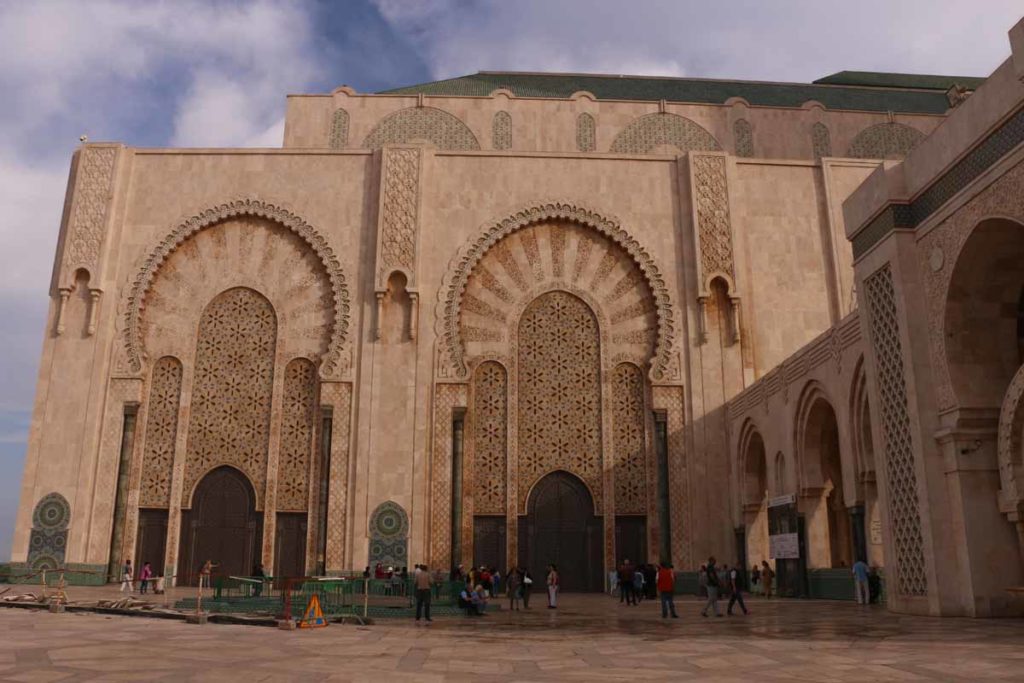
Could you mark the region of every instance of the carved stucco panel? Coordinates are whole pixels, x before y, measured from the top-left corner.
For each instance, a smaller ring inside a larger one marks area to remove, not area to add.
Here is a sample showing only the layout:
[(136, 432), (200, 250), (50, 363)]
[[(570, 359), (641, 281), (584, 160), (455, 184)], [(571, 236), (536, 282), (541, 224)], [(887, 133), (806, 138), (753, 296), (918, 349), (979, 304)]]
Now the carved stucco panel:
[(349, 482), (352, 394), (351, 383), (327, 382), (321, 385), (321, 405), (332, 407), (332, 429), (330, 449), (326, 538), (326, 567), (328, 571), (339, 571), (347, 568), (347, 512), (349, 501)]
[(67, 235), (64, 259), (63, 280), (69, 282), (78, 268), (85, 268), (92, 274), (93, 282), (98, 282), (96, 268), (98, 264), (107, 224), (118, 149), (114, 147), (99, 147), (87, 146), (82, 149), (77, 173), (73, 207)]
[(721, 155), (691, 155), (695, 206), (701, 255), (702, 289), (712, 275), (723, 274), (735, 278), (726, 167), (727, 159)]
[(689, 567), (694, 566), (692, 552), (691, 513), (689, 507), (689, 494), (691, 490), (690, 471), (687, 466), (685, 448), (685, 420), (683, 386), (653, 386), (652, 391), (652, 405), (657, 410), (665, 410), (667, 422), (670, 522), (671, 526), (670, 535), (672, 557), (676, 566)]
[(435, 567), (446, 566), (451, 558), (452, 541), (451, 536), (452, 520), (451, 516), (452, 482), (452, 422), (454, 410), (459, 407), (466, 407), (468, 398), (468, 387), (464, 384), (436, 384), (434, 392), (431, 499), (430, 534), (430, 564)]

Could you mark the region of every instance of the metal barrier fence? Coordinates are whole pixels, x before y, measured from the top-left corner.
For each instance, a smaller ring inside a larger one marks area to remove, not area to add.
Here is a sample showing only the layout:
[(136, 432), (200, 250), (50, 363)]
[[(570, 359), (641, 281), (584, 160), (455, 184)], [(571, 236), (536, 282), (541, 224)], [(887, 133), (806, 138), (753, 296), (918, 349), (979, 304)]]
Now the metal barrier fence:
[[(317, 595), (320, 607), (326, 617), (356, 616), (367, 618), (371, 608), (397, 608), (412, 609), (415, 601), (415, 589), (412, 577), (407, 580), (379, 579), (365, 579), (360, 576), (344, 577), (302, 577), (285, 580), (281, 590), (282, 620), (300, 616), (313, 595)], [(451, 606), (457, 603), (458, 595), (465, 585), (461, 582), (431, 581), (431, 604), (438, 606)]]

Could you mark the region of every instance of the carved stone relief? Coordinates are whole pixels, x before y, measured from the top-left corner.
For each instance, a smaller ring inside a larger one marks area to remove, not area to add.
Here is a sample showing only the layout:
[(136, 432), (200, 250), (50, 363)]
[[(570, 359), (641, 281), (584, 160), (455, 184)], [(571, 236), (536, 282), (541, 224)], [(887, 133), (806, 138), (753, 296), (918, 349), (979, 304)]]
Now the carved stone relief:
[(689, 493), (690, 489), (689, 470), (686, 465), (685, 446), (685, 420), (683, 386), (653, 386), (652, 391), (652, 405), (657, 410), (665, 410), (667, 422), (670, 515), (671, 530), (670, 537), (673, 560), (677, 566), (694, 567), (694, 561), (690, 536), (691, 518), (689, 507)]
[(506, 326), (533, 295), (559, 286), (570, 291), (575, 287), (590, 292), (615, 319), (609, 330), (613, 356), (623, 352), (642, 366), (650, 361), (652, 377), (664, 378), (675, 337), (674, 313), (664, 279), (648, 254), (613, 221), (568, 204), (548, 204), (533, 207), (489, 228), (481, 237), (466, 246), (456, 259), (445, 284), (438, 314), (445, 353), (437, 373), (441, 376), (466, 376), (466, 356), (505, 354), (509, 337)]
[(349, 114), (344, 108), (338, 108), (333, 112), (329, 140), (329, 147), (332, 149), (344, 149), (348, 145), (349, 127)]
[(591, 114), (584, 112), (577, 117), (576, 128), (576, 146), (578, 151), (585, 152), (593, 152), (596, 148), (596, 122), (594, 118)]
[(235, 288), (224, 292), (212, 300), (204, 312), (199, 327), (195, 365), (195, 379), (191, 399), (191, 419), (188, 432), (187, 455), (182, 505), (189, 508), (194, 485), (214, 466), (229, 464), (247, 475), (256, 492), (258, 509), (262, 507), (265, 492), (267, 454), (270, 435), (271, 400), (277, 332), (277, 319), (269, 301), (251, 289)]
[(528, 492), (535, 482), (552, 471), (565, 470), (577, 475), (585, 482), (593, 495), (597, 512), (602, 510), (601, 356), (597, 321), (593, 312), (582, 300), (566, 292), (554, 291), (542, 295), (529, 304), (523, 314), (518, 329), (518, 427), (519, 435), (517, 469), (519, 509), (525, 511)]
[(819, 160), (823, 157), (832, 157), (832, 150), (830, 132), (827, 126), (821, 122), (817, 122), (812, 126), (811, 139), (813, 156), (815, 160)]
[(177, 358), (166, 356), (159, 359), (153, 367), (145, 429), (145, 445), (142, 457), (142, 475), (139, 506), (150, 508), (169, 508), (171, 501), (171, 482), (178, 431), (179, 408), (182, 383), (182, 364)]
[(467, 386), (463, 384), (436, 384), (434, 398), (431, 497), (430, 563), (434, 566), (445, 566), (450, 562), (452, 545), (451, 532), (452, 521), (451, 514), (452, 486), (452, 425), (454, 409), (467, 405)]
[(412, 107), (395, 112), (385, 117), (370, 133), (364, 141), (363, 147), (369, 149), (377, 149), (387, 144), (402, 144), (424, 139), (442, 150), (479, 150), (480, 146), (473, 132), (457, 117), (445, 111), (430, 107)]
[(96, 271), (105, 232), (112, 189), (115, 166), (118, 148), (85, 146), (82, 150), (76, 177), (73, 212), (69, 224), (65, 250), (62, 282), (69, 282), (78, 268), (85, 268), (91, 273), (95, 282), (98, 275)]
[(511, 115), (505, 111), (500, 111), (494, 114), (492, 125), (492, 145), (495, 150), (507, 150), (512, 148), (512, 122)]
[(506, 511), (508, 392), (507, 372), (498, 362), (489, 361), (481, 364), (474, 372), (472, 413), (473, 439), (473, 452), (472, 471), (468, 473), (472, 482), (474, 514), (504, 515)]
[(330, 448), (326, 537), (326, 567), (328, 571), (339, 571), (350, 567), (346, 562), (346, 544), (348, 524), (347, 510), (350, 497), (348, 479), (351, 430), (352, 387), (351, 383), (328, 382), (321, 385), (321, 404), (332, 407), (332, 430)]
[(660, 146), (669, 145), (676, 147), (680, 152), (697, 151), (719, 151), (722, 147), (709, 132), (691, 120), (679, 115), (666, 113), (656, 113), (640, 117), (633, 121), (617, 135), (611, 146), (611, 151), (619, 153), (644, 154), (650, 153)]
[(878, 159), (902, 159), (924, 138), (925, 134), (909, 126), (892, 122), (874, 125), (862, 131), (854, 138), (847, 152), (847, 157)]
[(612, 379), (613, 444), (614, 460), (615, 514), (647, 514), (648, 489), (647, 485), (644, 398), (644, 386), (643, 375), (638, 367), (627, 362), (615, 366)]
[(404, 271), (410, 279), (409, 285), (414, 287), (418, 230), (419, 192), (422, 151), (417, 148), (389, 148), (383, 151), (380, 221), (378, 248), (378, 262), (376, 286), (378, 291), (386, 290), (388, 276), (396, 269)]
[(281, 433), (276, 506), (278, 512), (307, 512), (310, 486), (311, 459), (314, 449), (313, 439), (317, 380), (315, 368), (311, 361), (302, 358), (293, 360), (285, 367), (283, 403), (281, 410)]
[[(230, 275), (262, 287), (266, 285), (268, 273), (272, 273), (281, 287), (295, 287), (295, 294), (322, 278), (323, 282), (302, 295), (320, 297), (323, 290), (323, 304), (331, 313), (326, 321), (319, 315), (310, 317), (325, 326), (326, 348), (306, 352), (296, 345), (295, 355), (311, 354), (323, 357), (319, 371), (324, 378), (347, 374), (351, 364), (350, 351), (346, 345), (350, 311), (349, 291), (337, 258), (322, 236), (300, 218), (281, 208), (258, 200), (244, 199), (217, 206), (183, 221), (146, 257), (127, 294), (123, 331), (129, 372), (139, 373), (148, 350), (143, 342), (146, 325), (160, 325), (160, 314), (153, 313), (162, 297), (156, 296), (157, 304), (150, 300), (151, 288), (162, 279), (171, 285), (171, 291), (161, 299), (171, 302), (166, 314), (180, 316), (176, 309), (198, 285), (203, 285), (211, 274), (219, 277), (223, 268), (197, 256), (211, 255), (231, 266)], [(158, 274), (183, 246), (186, 250), (185, 257), (176, 261), (182, 267), (206, 268), (199, 280), (183, 277), (157, 278)], [(276, 257), (294, 260), (293, 266), (307, 258), (301, 254), (308, 249), (321, 265), (314, 270), (290, 268), (269, 268), (264, 259)], [(211, 234), (201, 242), (191, 238), (203, 237), (208, 228), (231, 222), (238, 234)], [(298, 249), (294, 242), (276, 240), (274, 233), (280, 230), (293, 234), (306, 245)], [(308, 334), (318, 347), (324, 337)], [(293, 278), (308, 278), (305, 284), (294, 282)], [(288, 247), (284, 252), (278, 250), (279, 245)], [(167, 338), (165, 334), (156, 334), (155, 338)], [(195, 325), (190, 319), (187, 326)]]
[(723, 274), (735, 277), (726, 170), (726, 157), (719, 155), (702, 155), (696, 154), (691, 156), (695, 205), (701, 254), (702, 286), (714, 275)]
[(896, 589), (901, 596), (922, 596), (927, 594), (927, 578), (920, 518), (917, 477), (903, 363), (904, 359), (900, 333), (900, 324), (891, 270), (888, 263), (866, 279), (865, 284), (869, 323), (877, 377), (877, 387), (881, 408), (881, 417), (888, 496), (889, 519), (896, 554), (895, 561)]
[(745, 119), (738, 119), (733, 126), (733, 131), (735, 144), (736, 156), (749, 158), (754, 156), (754, 151), (753, 130), (751, 124)]

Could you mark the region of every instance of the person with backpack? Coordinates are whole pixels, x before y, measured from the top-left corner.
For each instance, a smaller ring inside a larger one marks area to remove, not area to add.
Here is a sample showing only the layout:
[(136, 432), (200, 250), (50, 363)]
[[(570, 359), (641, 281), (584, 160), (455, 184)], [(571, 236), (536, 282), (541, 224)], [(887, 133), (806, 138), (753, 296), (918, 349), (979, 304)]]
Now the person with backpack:
[(715, 564), (715, 559), (713, 556), (708, 559), (706, 566), (706, 572), (707, 601), (700, 615), (707, 618), (708, 614), (708, 609), (712, 608), (716, 617), (721, 617), (718, 607), (718, 597), (720, 582), (717, 568)]

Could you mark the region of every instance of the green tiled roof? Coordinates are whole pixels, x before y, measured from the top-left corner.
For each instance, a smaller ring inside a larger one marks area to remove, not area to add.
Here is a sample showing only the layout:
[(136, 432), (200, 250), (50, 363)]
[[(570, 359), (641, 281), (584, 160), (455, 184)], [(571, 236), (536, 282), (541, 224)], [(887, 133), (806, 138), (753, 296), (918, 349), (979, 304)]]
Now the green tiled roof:
[[(752, 105), (788, 107), (798, 107), (808, 100), (818, 101), (828, 108), (865, 111), (942, 114), (949, 108), (944, 87), (937, 84), (955, 81), (969, 86), (981, 79), (842, 72), (821, 80), (843, 77), (864, 80), (873, 75), (878, 82), (869, 87), (865, 84), (829, 83), (804, 84), (659, 77), (501, 72), (480, 72), (476, 74), (388, 90), (380, 94), (419, 94), (439, 96), (485, 96), (500, 88), (509, 89), (515, 96), (565, 98), (578, 91), (588, 91), (599, 99), (722, 104), (731, 97), (741, 97)], [(900, 77), (916, 83), (935, 83), (926, 89), (895, 84)], [(843, 74), (857, 74), (851, 78)]]
[(975, 90), (984, 82), (985, 78), (952, 76), (908, 74), (850, 71), (843, 71), (815, 80), (814, 84), (857, 86), (904, 89), (921, 89), (940, 90), (944, 92), (954, 85), (961, 85), (970, 90)]

